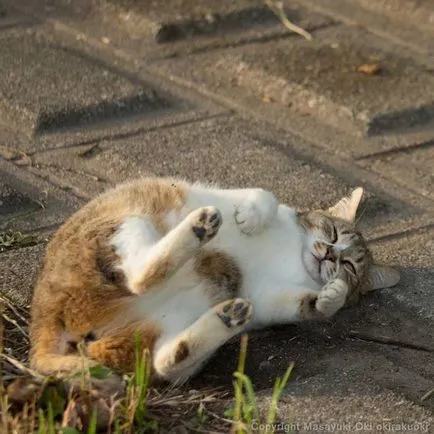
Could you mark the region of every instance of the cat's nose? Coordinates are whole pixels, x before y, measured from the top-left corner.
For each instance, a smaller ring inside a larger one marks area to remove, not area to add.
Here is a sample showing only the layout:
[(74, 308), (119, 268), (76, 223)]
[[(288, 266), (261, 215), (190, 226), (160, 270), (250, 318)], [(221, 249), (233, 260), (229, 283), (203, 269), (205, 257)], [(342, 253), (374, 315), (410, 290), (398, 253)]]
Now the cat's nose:
[(328, 246), (326, 252), (324, 259), (327, 260), (331, 260), (329, 261), (335, 262), (336, 258), (335, 257), (331, 246)]

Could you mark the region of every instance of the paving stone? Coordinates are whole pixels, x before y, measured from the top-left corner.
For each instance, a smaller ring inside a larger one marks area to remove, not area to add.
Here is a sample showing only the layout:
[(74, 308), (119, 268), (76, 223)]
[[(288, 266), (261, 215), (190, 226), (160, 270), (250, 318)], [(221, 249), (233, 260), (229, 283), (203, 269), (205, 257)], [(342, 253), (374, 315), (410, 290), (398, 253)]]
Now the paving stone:
[(383, 154), (378, 154), (359, 160), (359, 164), (366, 168), (389, 178), (395, 182), (413, 190), (429, 198), (434, 199), (434, 141), (431, 141), (421, 146), (393, 152), (387, 152)]
[(0, 222), (3, 222), (7, 218), (15, 217), (21, 214), (24, 214), (41, 209), (41, 205), (36, 202), (27, 196), (17, 191), (2, 180), (7, 178), (0, 171)]
[[(150, 5), (128, 0), (107, 0), (108, 4), (119, 6), (133, 19), (147, 18), (153, 25), (154, 38), (157, 43), (162, 44), (186, 41), (176, 47), (160, 47), (154, 55), (158, 57), (185, 54), (192, 52), (215, 48), (221, 46), (239, 44), (254, 40), (263, 39), (284, 35), (287, 31), (276, 16), (263, 2), (244, 0), (239, 1), (227, 0), (216, 2), (210, 0), (202, 2), (173, 0), (169, 2), (162, 3), (154, 2)], [(333, 20), (317, 13), (311, 13), (305, 8), (301, 7), (295, 2), (291, 2), (287, 7), (285, 12), (292, 21), (309, 31), (332, 25)]]
[(26, 130), (30, 133), (43, 133), (64, 128), (93, 124), (99, 121), (140, 113), (148, 115), (174, 108), (175, 102), (148, 84), (128, 78), (107, 66), (103, 65), (81, 53), (49, 41), (35, 31), (30, 30), (22, 36), (11, 36), (3, 38), (0, 45), (0, 90), (3, 96), (0, 102), (0, 111), (4, 117), (15, 124), (18, 128)]
[(28, 16), (26, 16), (16, 10), (4, 2), (2, 0), (0, 3), (0, 31), (5, 31), (3, 30), (11, 29), (22, 26), (28, 26), (35, 23), (35, 20)]
[(29, 232), (38, 229), (57, 225), (64, 221), (72, 212), (80, 207), (84, 202), (68, 192), (46, 181), (42, 177), (36, 176), (8, 161), (0, 160), (0, 232), (13, 231)]
[[(430, 320), (432, 325), (434, 318), (433, 290), (434, 286), (434, 231), (428, 229), (414, 234), (403, 234), (395, 238), (382, 240), (382, 242), (374, 243), (371, 247), (375, 256), (384, 263), (395, 264), (400, 267), (401, 275), (401, 280), (397, 287), (381, 291), (384, 298), (392, 297), (397, 300), (400, 304), (409, 308), (418, 316)], [(430, 340), (434, 343), (431, 332)]]
[[(174, 176), (219, 183), (227, 187), (237, 187), (258, 185), (276, 192), (283, 201), (298, 207), (326, 206), (348, 192), (349, 184), (331, 173), (297, 157), (296, 153), (277, 138), (265, 134), (264, 126), (247, 122), (238, 117), (220, 117), (121, 139), (101, 142), (97, 145), (44, 152), (33, 156), (36, 169), (48, 177), (52, 167), (63, 167), (63, 182), (74, 183), (71, 173), (85, 173), (113, 184), (130, 178), (147, 175)], [(373, 235), (377, 224), (387, 225), (397, 221), (405, 221), (419, 212), (411, 205), (368, 191), (361, 224), (368, 235)], [(97, 194), (99, 182), (81, 177), (81, 190)], [(302, 142), (299, 138), (292, 136), (290, 140)]]
[[(14, 306), (24, 308), (29, 306), (33, 292), (34, 285), (41, 265), (44, 257), (45, 246), (45, 242), (40, 242), (42, 243), (32, 247), (9, 250), (0, 254), (0, 293), (5, 294), (10, 301), (13, 302)], [(43, 241), (43, 236), (40, 241)]]
[(434, 32), (434, 3), (430, 0), (350, 0), (350, 3), (357, 3), (368, 9), (372, 10), (379, 13), (387, 15), (400, 22), (411, 22), (427, 31)]
[[(398, 432), (405, 429), (410, 432), (430, 432), (433, 423), (433, 419), (429, 412), (408, 400), (404, 399), (398, 394), (387, 392), (379, 392), (375, 393), (371, 390), (364, 394), (359, 391), (363, 384), (360, 380), (353, 389), (345, 394), (334, 396), (325, 392), (321, 395), (313, 396), (307, 391), (301, 396), (296, 397), (286, 396), (279, 405), (281, 419), (292, 421), (282, 425), (284, 432), (293, 432), (304, 434), (321, 431), (341, 433), (350, 432), (376, 433), (380, 431)], [(262, 393), (259, 399), (260, 408), (264, 411), (269, 407), (271, 402), (272, 390)], [(320, 382), (311, 380), (311, 391)]]
[(320, 36), (311, 42), (299, 40), (295, 43), (288, 40), (275, 41), (221, 52), (214, 59), (214, 63), (205, 65), (211, 73), (234, 82), (264, 100), (276, 101), (284, 107), (305, 115), (313, 115), (323, 121), (340, 127), (345, 130), (354, 130), (371, 135), (400, 130), (430, 123), (434, 118), (434, 94), (426, 89), (434, 89), (434, 76), (422, 67), (393, 53), (388, 53), (370, 44), (372, 36), (361, 30), (350, 29), (342, 27), (323, 30)]
[(323, 0), (319, 2), (312, 0), (301, 0), (302, 4), (319, 12), (351, 25), (363, 26), (393, 44), (397, 44), (411, 49), (413, 54), (421, 63), (434, 65), (434, 50), (432, 39), (434, 30), (433, 19), (433, 4), (431, 0), (420, 1), (408, 0), (386, 0), (382, 1), (372, 0)]
[[(432, 347), (431, 322), (408, 313), (405, 305), (396, 302), (390, 295), (379, 297), (380, 292), (366, 296), (356, 308), (343, 310), (330, 321), (321, 323), (297, 324), (276, 327), (250, 333), (245, 373), (250, 377), (259, 396), (268, 397), (277, 376), (282, 376), (291, 361), (295, 366), (281, 402), (285, 409), (281, 416), (288, 421), (337, 423), (363, 421), (367, 422), (400, 421), (408, 423), (413, 415), (420, 422), (431, 422), (429, 410), (434, 408), (434, 400), (429, 398), (422, 401), (421, 397), (431, 390), (434, 371)], [(221, 348), (192, 386), (231, 386), (231, 374), (236, 367), (239, 348), (239, 337)], [(350, 428), (334, 432), (354, 432)], [(408, 348), (404, 344), (412, 345), (416, 348)], [(432, 350), (421, 348), (424, 344)], [(366, 433), (371, 430), (359, 430)]]
[[(68, 15), (68, 22), (74, 22), (74, 27), (108, 44), (145, 57), (147, 61), (152, 59), (172, 57), (227, 45), (242, 44), (251, 41), (283, 36), (289, 33), (270, 9), (261, 0), (225, 0), (217, 2), (209, 0), (199, 2), (174, 0), (163, 2), (141, 2), (125, 0), (112, 0), (96, 1), (78, 0), (71, 2), (64, 0), (50, 1), (50, 10), (46, 10), (47, 0), (18, 0), (18, 4), (41, 15), (47, 14), (57, 20)], [(287, 2), (286, 13), (292, 21), (310, 31), (334, 24), (333, 20), (317, 13), (312, 13), (295, 2)]]

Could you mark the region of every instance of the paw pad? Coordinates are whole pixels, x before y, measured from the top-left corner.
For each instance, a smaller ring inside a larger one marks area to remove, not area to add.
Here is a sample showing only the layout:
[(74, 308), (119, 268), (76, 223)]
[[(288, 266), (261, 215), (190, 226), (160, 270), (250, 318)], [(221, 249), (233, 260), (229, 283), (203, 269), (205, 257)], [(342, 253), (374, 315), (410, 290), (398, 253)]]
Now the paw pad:
[(219, 229), (222, 223), (222, 217), (218, 209), (214, 207), (209, 207), (205, 208), (202, 208), (196, 211), (197, 215), (194, 216), (194, 220), (192, 227), (192, 231), (201, 242), (207, 242), (215, 236)]
[(251, 317), (252, 313), (252, 305), (248, 301), (241, 299), (232, 299), (234, 300), (229, 300), (222, 305), (217, 314), (224, 324), (229, 328), (243, 325), (249, 321)]

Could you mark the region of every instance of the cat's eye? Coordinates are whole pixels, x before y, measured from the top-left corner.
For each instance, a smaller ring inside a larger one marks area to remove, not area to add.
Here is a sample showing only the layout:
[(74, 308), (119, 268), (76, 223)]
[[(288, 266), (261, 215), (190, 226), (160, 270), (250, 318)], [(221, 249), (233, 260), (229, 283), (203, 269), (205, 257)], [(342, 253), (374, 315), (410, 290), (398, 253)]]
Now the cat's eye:
[(333, 233), (332, 240), (332, 244), (335, 244), (337, 242), (338, 238), (338, 236), (336, 228), (333, 224), (332, 226)]
[(345, 266), (355, 275), (357, 275), (355, 266), (354, 265), (351, 261), (345, 260), (341, 260), (341, 264), (344, 266)]

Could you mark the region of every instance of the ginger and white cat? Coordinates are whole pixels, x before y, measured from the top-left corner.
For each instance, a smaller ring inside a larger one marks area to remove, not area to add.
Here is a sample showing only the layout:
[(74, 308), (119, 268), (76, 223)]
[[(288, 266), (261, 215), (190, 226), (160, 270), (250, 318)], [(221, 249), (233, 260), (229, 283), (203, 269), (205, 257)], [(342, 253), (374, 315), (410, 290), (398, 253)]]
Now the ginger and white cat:
[(76, 344), (84, 339), (86, 343), (86, 367), (99, 362), (121, 372), (133, 371), (135, 336), (139, 332), (142, 347), (151, 350), (154, 372), (158, 378), (181, 383), (197, 372), (206, 360), (227, 340), (244, 331), (257, 327), (330, 317), (347, 303), (357, 300), (359, 295), (373, 289), (392, 286), (398, 282), (400, 276), (394, 269), (374, 265), (364, 240), (354, 227), (354, 219), (363, 191), (360, 187), (329, 210), (300, 213), (278, 202), (272, 193), (259, 189), (224, 190), (171, 179), (150, 178), (124, 184), (99, 196), (80, 210), (65, 223), (48, 246), (43, 270), (37, 284), (32, 305), (31, 340), (31, 363), (34, 369), (44, 374), (67, 373), (83, 368), (83, 357), (77, 351)]

